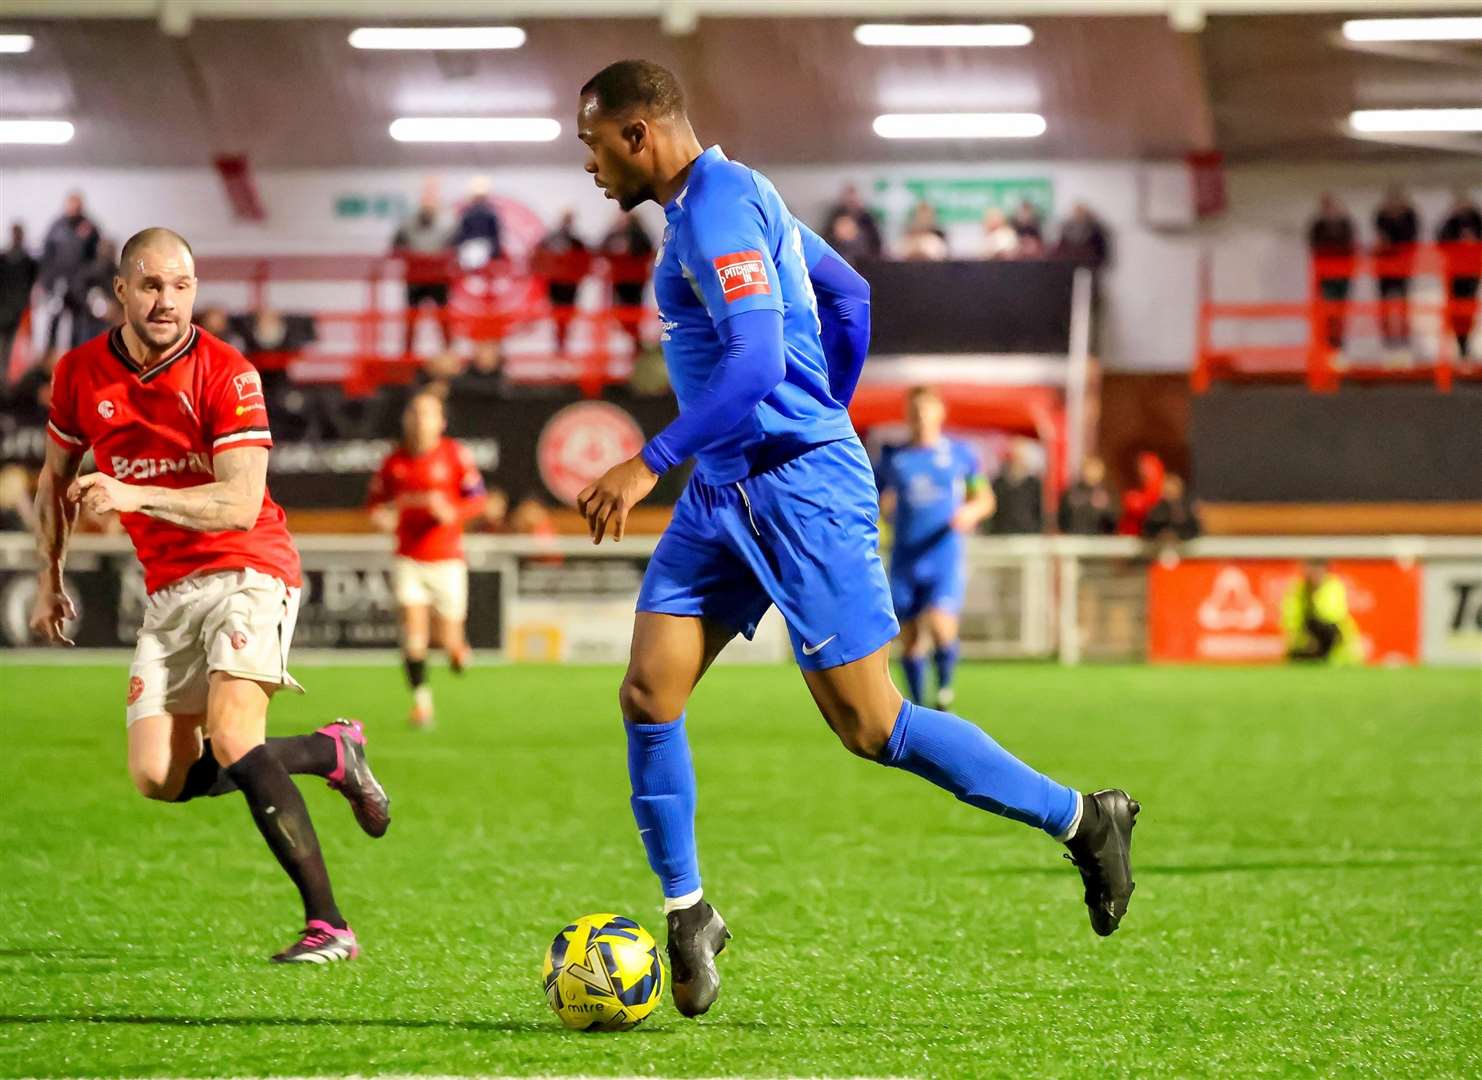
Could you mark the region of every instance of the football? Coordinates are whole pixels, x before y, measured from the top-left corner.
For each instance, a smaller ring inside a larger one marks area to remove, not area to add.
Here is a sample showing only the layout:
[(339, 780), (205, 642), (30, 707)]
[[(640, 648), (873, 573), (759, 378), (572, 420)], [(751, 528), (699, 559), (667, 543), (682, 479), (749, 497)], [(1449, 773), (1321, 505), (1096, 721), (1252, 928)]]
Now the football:
[(621, 1031), (634, 1027), (652, 1013), (663, 995), (666, 975), (658, 947), (652, 935), (633, 920), (610, 913), (585, 915), (560, 930), (547, 950), (543, 967), (543, 982), (548, 1003), (565, 1026), (574, 1030)]

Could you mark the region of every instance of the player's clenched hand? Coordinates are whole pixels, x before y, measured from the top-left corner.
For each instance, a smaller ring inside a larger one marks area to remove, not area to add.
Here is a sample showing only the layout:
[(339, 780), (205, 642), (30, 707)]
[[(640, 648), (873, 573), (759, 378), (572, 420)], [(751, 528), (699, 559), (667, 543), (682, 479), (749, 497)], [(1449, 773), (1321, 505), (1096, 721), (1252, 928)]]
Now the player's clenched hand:
[(640, 454), (611, 468), (577, 496), (577, 507), (586, 519), (594, 544), (598, 544), (610, 529), (614, 542), (621, 541), (629, 511), (652, 491), (659, 478), (649, 467)]
[(455, 523), (458, 518), (457, 510), (443, 492), (431, 492), (428, 497), (426, 507), (429, 514), (439, 523), (444, 525)]
[(137, 512), (141, 507), (142, 497), (138, 489), (100, 472), (94, 472), (80, 477), (73, 482), (67, 493), (70, 500), (81, 503), (84, 508), (96, 515)]
[(972, 507), (966, 506), (959, 506), (951, 518), (951, 528), (956, 532), (962, 534), (973, 533), (981, 519), (974, 511)]
[(59, 644), (71, 646), (75, 643), (66, 636), (63, 630), (64, 621), (77, 618), (76, 606), (62, 587), (43, 577), (39, 585), (29, 620), (29, 626), (33, 634), (48, 644), (55, 645)]

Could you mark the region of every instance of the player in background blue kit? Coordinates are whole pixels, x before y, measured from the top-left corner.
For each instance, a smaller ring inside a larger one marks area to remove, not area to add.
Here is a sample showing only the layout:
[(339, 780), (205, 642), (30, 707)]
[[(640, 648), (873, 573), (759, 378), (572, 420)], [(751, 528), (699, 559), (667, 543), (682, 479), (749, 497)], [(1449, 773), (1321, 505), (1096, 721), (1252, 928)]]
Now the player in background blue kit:
[(912, 703), (924, 703), (927, 653), (931, 645), (937, 683), (936, 709), (950, 709), (955, 697), (952, 682), (959, 651), (959, 619), (966, 586), (964, 537), (994, 511), (993, 495), (971, 446), (943, 435), (945, 408), (940, 396), (931, 387), (913, 387), (906, 400), (910, 442), (884, 448), (876, 472), (882, 515), (892, 519), (893, 533), (889, 578), (896, 617), (901, 625), (901, 664)]
[(715, 958), (729, 937), (724, 921), (702, 894), (694, 829), (696, 786), (685, 728), (685, 709), (692, 690), (721, 649), (739, 632), (749, 636), (773, 603), (785, 618), (802, 676), (825, 720), (847, 748), (860, 756), (916, 774), (974, 806), (1029, 824), (1064, 842), (1082, 876), (1093, 929), (1103, 936), (1115, 931), (1132, 891), (1129, 839), (1139, 805), (1118, 789), (1083, 795), (1025, 766), (971, 722), (904, 701), (889, 674), (889, 649), (898, 629), (878, 548), (878, 496), (871, 466), (846, 414), (869, 344), (869, 290), (864, 280), (792, 216), (769, 180), (696, 140), (676, 77), (655, 63), (631, 60), (611, 64), (581, 89), (577, 133), (589, 150), (585, 168), (605, 194), (629, 210), (650, 199), (663, 206), (667, 222), (653, 275), (666, 359), (680, 415), (631, 459), (613, 467), (577, 497), (594, 541), (621, 540), (629, 510), (649, 494), (662, 473), (694, 456), (697, 467), (648, 566), (638, 600), (629, 665), (619, 696), (627, 736), (632, 808), (651, 866), (663, 884), (674, 1001), (681, 1014), (694, 1017), (710, 1007), (720, 990)]

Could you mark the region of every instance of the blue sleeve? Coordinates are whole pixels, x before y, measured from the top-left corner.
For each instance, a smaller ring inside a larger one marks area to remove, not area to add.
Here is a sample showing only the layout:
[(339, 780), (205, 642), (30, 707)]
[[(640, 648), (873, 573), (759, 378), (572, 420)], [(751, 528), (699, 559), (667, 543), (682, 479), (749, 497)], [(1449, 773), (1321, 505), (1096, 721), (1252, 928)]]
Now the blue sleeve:
[(852, 398), (868, 351), (870, 339), (870, 288), (868, 282), (843, 260), (823, 239), (798, 221), (805, 261), (817, 302), (823, 349), (828, 368), (830, 391), (835, 400), (846, 406)]
[(766, 209), (755, 182), (748, 177), (743, 183), (717, 181), (720, 187), (695, 194), (689, 209), (688, 241), (680, 255), (681, 263), (699, 289), (713, 323), (719, 330), (725, 320), (745, 312), (763, 309), (781, 313), (783, 306), (779, 277), (773, 258)]
[(696, 401), (643, 447), (642, 458), (655, 473), (661, 474), (700, 451), (712, 441), (732, 431), (782, 381), (786, 373), (783, 340), (783, 319), (779, 309), (754, 309), (727, 318), (719, 326), (726, 339), (725, 350)]

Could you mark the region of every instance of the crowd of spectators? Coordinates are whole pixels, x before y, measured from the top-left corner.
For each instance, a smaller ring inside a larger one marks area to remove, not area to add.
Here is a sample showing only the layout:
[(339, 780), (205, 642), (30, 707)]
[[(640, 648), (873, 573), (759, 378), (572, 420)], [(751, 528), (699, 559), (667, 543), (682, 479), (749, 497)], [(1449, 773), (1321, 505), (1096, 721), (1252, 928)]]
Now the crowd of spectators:
[(890, 257), (911, 261), (938, 261), (950, 259), (1068, 259), (1098, 268), (1110, 259), (1110, 240), (1107, 228), (1084, 202), (1077, 201), (1059, 227), (1053, 243), (1047, 238), (1050, 231), (1042, 211), (1033, 201), (1023, 199), (1011, 214), (992, 206), (984, 212), (977, 240), (954, 248), (949, 232), (942, 226), (936, 207), (922, 199), (910, 211), (898, 242), (891, 248), (884, 242), (877, 218), (864, 204), (856, 185), (846, 185), (824, 216), (821, 235), (851, 264)]
[[(1402, 187), (1390, 187), (1372, 215), (1372, 251), (1379, 301), (1379, 334), (1385, 348), (1396, 350), (1409, 348), (1411, 340), (1409, 301), (1417, 247), (1426, 232), (1412, 200)], [(1341, 201), (1331, 193), (1323, 193), (1307, 233), (1308, 246), (1315, 260), (1318, 296), (1332, 305), (1325, 319), (1328, 346), (1342, 350), (1347, 336), (1347, 315), (1342, 305), (1350, 299), (1356, 257), (1363, 248), (1356, 221)], [(1477, 301), (1482, 270), (1482, 212), (1467, 190), (1456, 191), (1452, 203), (1434, 229), (1434, 240), (1441, 247), (1449, 297), (1464, 303)], [(1449, 322), (1460, 357), (1467, 357), (1475, 315), (1470, 311), (1454, 311)]]

